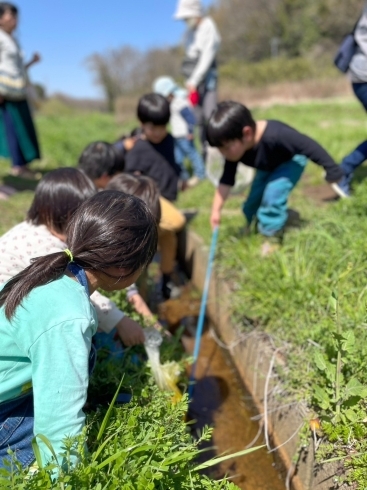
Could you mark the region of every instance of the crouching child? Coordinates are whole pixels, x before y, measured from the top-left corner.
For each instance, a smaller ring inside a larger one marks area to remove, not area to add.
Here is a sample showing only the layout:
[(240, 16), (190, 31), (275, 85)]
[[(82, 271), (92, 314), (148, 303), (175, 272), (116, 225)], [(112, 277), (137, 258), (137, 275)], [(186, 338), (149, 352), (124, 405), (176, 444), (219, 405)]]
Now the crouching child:
[(326, 182), (333, 183), (340, 181), (344, 173), (322, 146), (312, 139), (286, 124), (276, 120), (254, 120), (250, 111), (242, 104), (231, 101), (226, 101), (219, 104), (209, 120), (207, 131), (209, 143), (221, 152), (225, 159), (224, 170), (213, 200), (210, 220), (213, 228), (219, 225), (223, 206), (235, 182), (237, 166), (240, 162), (257, 170), (247, 199), (244, 203), (242, 209), (247, 222), (246, 231), (250, 230), (251, 224), (257, 219), (257, 230), (268, 239), (263, 246), (264, 255), (271, 249), (269, 242), (281, 240), (288, 217), (288, 197), (302, 176), (308, 159), (323, 167), (326, 173)]

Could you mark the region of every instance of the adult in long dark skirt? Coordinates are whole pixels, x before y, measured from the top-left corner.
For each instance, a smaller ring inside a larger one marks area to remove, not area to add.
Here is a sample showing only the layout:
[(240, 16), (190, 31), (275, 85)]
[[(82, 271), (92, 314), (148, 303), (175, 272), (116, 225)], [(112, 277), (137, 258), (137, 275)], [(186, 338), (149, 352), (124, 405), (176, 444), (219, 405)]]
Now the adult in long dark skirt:
[(11, 174), (17, 176), (34, 177), (33, 173), (27, 166), (34, 160), (40, 158), (39, 146), (35, 129), (27, 99), (26, 89), (27, 85), (27, 69), (32, 65), (40, 60), (39, 54), (34, 54), (30, 62), (24, 65), (21, 49), (14, 35), (18, 22), (18, 10), (16, 6), (7, 2), (0, 2), (0, 156), (12, 159), (12, 165)]

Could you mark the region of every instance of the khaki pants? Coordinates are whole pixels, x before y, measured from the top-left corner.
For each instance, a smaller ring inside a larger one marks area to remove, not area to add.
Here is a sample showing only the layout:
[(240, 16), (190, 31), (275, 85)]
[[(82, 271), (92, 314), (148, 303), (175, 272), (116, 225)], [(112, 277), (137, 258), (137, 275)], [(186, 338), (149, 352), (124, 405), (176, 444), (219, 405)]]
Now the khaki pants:
[(169, 201), (162, 197), (160, 197), (161, 211), (161, 220), (159, 225), (158, 242), (161, 254), (161, 272), (164, 274), (171, 274), (174, 269), (177, 250), (177, 232), (183, 228), (186, 222), (184, 215)]

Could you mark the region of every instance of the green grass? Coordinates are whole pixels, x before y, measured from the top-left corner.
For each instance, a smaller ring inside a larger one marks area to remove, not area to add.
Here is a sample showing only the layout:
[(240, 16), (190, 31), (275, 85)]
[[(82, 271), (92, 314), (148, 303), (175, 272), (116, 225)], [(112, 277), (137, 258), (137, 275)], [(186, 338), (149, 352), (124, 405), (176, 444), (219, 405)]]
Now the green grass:
[[(305, 399), (313, 409), (315, 416), (321, 417), (328, 442), (320, 447), (319, 456), (322, 460), (337, 455), (348, 455), (351, 449), (363, 454), (347, 461), (349, 471), (347, 478), (360, 489), (367, 488), (367, 473), (364, 455), (367, 451), (366, 406), (361, 396), (342, 401), (342, 418), (334, 416), (336, 380), (317, 367), (314, 355), (319, 351), (334, 367), (338, 351), (342, 353), (342, 359), (339, 383), (345, 388), (351, 380), (367, 385), (367, 373), (364, 368), (367, 351), (366, 309), (367, 295), (366, 267), (367, 255), (366, 241), (367, 231), (367, 184), (365, 166), (359, 169), (354, 182), (354, 197), (347, 201), (322, 203), (307, 195), (312, 187), (323, 183), (323, 170), (310, 162), (300, 184), (291, 197), (290, 206), (300, 212), (305, 223), (301, 229), (289, 231), (280, 250), (266, 258), (261, 258), (259, 253), (262, 240), (260, 236), (241, 237), (239, 231), (245, 222), (239, 207), (247, 195), (231, 197), (223, 213), (216, 264), (222, 275), (232, 286), (234, 293), (232, 297), (233, 320), (245, 331), (252, 329), (244, 319), (254, 319), (258, 329), (271, 335), (275, 344), (282, 349), (287, 358), (287, 369), (280, 374), (290, 398)], [(338, 161), (364, 139), (366, 134), (365, 114), (356, 102), (347, 101), (310, 102), (294, 106), (277, 106), (256, 111), (256, 117), (279, 119), (318, 140)], [(208, 243), (211, 235), (209, 224), (210, 206), (214, 190), (208, 182), (179, 197), (181, 207), (197, 207), (199, 212), (191, 225)], [(343, 352), (329, 305), (330, 294), (339, 288), (340, 328), (343, 333), (353, 332), (357, 340), (351, 348), (351, 352)], [(321, 402), (320, 393), (315, 391), (316, 387), (323, 389), (330, 401)]]
[[(120, 127), (116, 124), (114, 116), (107, 114), (92, 113), (78, 114), (64, 108), (59, 116), (53, 109), (48, 115), (39, 114), (36, 119), (36, 123), (39, 136), (42, 155), (42, 160), (32, 164), (32, 168), (43, 173), (59, 167), (76, 166), (79, 156), (85, 147), (91, 142), (97, 140), (114, 141), (120, 135), (125, 132), (126, 128)], [(7, 201), (0, 201), (0, 208), (2, 212), (2, 218), (0, 222), (0, 233), (4, 233), (8, 229), (23, 219), (32, 199), (32, 192), (26, 189), (34, 189), (35, 182), (9, 177), (10, 164), (8, 160), (0, 159), (0, 181), (7, 185), (27, 190), (18, 193)]]
[[(330, 380), (318, 368), (314, 360), (315, 350), (319, 350), (333, 364), (335, 349), (335, 324), (330, 314), (328, 303), (331, 292), (336, 288), (340, 275), (350, 268), (339, 287), (342, 332), (352, 330), (358, 340), (353, 347), (352, 355), (343, 354), (342, 381), (345, 385), (354, 377), (367, 386), (367, 373), (364, 367), (367, 350), (367, 330), (365, 326), (367, 235), (367, 194), (366, 167), (359, 169), (355, 181), (355, 196), (351, 200), (321, 204), (307, 193), (323, 183), (323, 169), (310, 162), (304, 176), (291, 198), (290, 205), (301, 213), (304, 223), (303, 228), (287, 232), (282, 249), (265, 259), (261, 258), (259, 252), (261, 237), (254, 235), (244, 239), (238, 232), (245, 222), (239, 207), (247, 195), (232, 196), (226, 204), (220, 231), (219, 245), (216, 263), (222, 274), (233, 287), (233, 320), (246, 331), (250, 328), (243, 318), (255, 319), (259, 330), (266, 331), (283, 350), (287, 358), (287, 370), (280, 373), (290, 396), (306, 400), (317, 415), (323, 418), (328, 441), (319, 451), (321, 459), (346, 454), (346, 447), (361, 452), (367, 452), (367, 432), (363, 420), (367, 416), (365, 404), (359, 399), (355, 400), (354, 412), (357, 418), (355, 422), (350, 421), (334, 423), (332, 413), (322, 407), (315, 393), (315, 386), (331, 391)], [(290, 106), (276, 106), (255, 111), (255, 118), (278, 119), (317, 139), (338, 162), (359, 143), (365, 139), (366, 119), (362, 109), (355, 100), (335, 100), (326, 102), (318, 101)], [(44, 170), (63, 165), (74, 165), (83, 147), (94, 139), (114, 140), (122, 131), (110, 115), (92, 114), (65, 114), (57, 116), (52, 115), (39, 115), (37, 123), (45, 159), (34, 167)], [(199, 212), (190, 225), (209, 244), (211, 233), (209, 222), (210, 208), (214, 190), (210, 183), (204, 182), (194, 189), (181, 194), (178, 204), (181, 208), (196, 208)], [(32, 193), (24, 190), (5, 202), (0, 202), (2, 214), (0, 233), (22, 220), (31, 199)], [(367, 472), (362, 455), (346, 461), (351, 469), (349, 477), (361, 489), (367, 487)], [(0, 178), (6, 175), (9, 162), (2, 160), (0, 164)]]

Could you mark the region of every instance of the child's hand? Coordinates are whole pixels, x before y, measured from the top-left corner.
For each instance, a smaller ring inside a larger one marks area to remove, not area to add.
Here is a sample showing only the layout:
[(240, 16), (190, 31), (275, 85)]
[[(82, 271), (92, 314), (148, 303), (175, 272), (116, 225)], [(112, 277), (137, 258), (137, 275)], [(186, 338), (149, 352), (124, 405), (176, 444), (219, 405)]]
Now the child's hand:
[(134, 146), (136, 142), (137, 139), (134, 137), (128, 137), (130, 138), (125, 138), (123, 141), (124, 148), (126, 151), (130, 151)]
[(159, 331), (162, 335), (168, 339), (170, 339), (172, 338), (172, 334), (167, 330), (157, 321), (153, 326), (155, 329)]
[(191, 133), (189, 133), (186, 138), (188, 139), (186, 140), (192, 141), (194, 139), (194, 135)]
[(220, 224), (221, 219), (221, 215), (220, 211), (212, 210), (211, 216), (210, 218), (210, 222), (212, 229), (213, 229), (219, 226)]
[(116, 326), (117, 331), (119, 336), (121, 340), (125, 346), (131, 346), (141, 344), (143, 344), (145, 340), (144, 332), (142, 328), (138, 323), (131, 319), (125, 316), (120, 321)]

